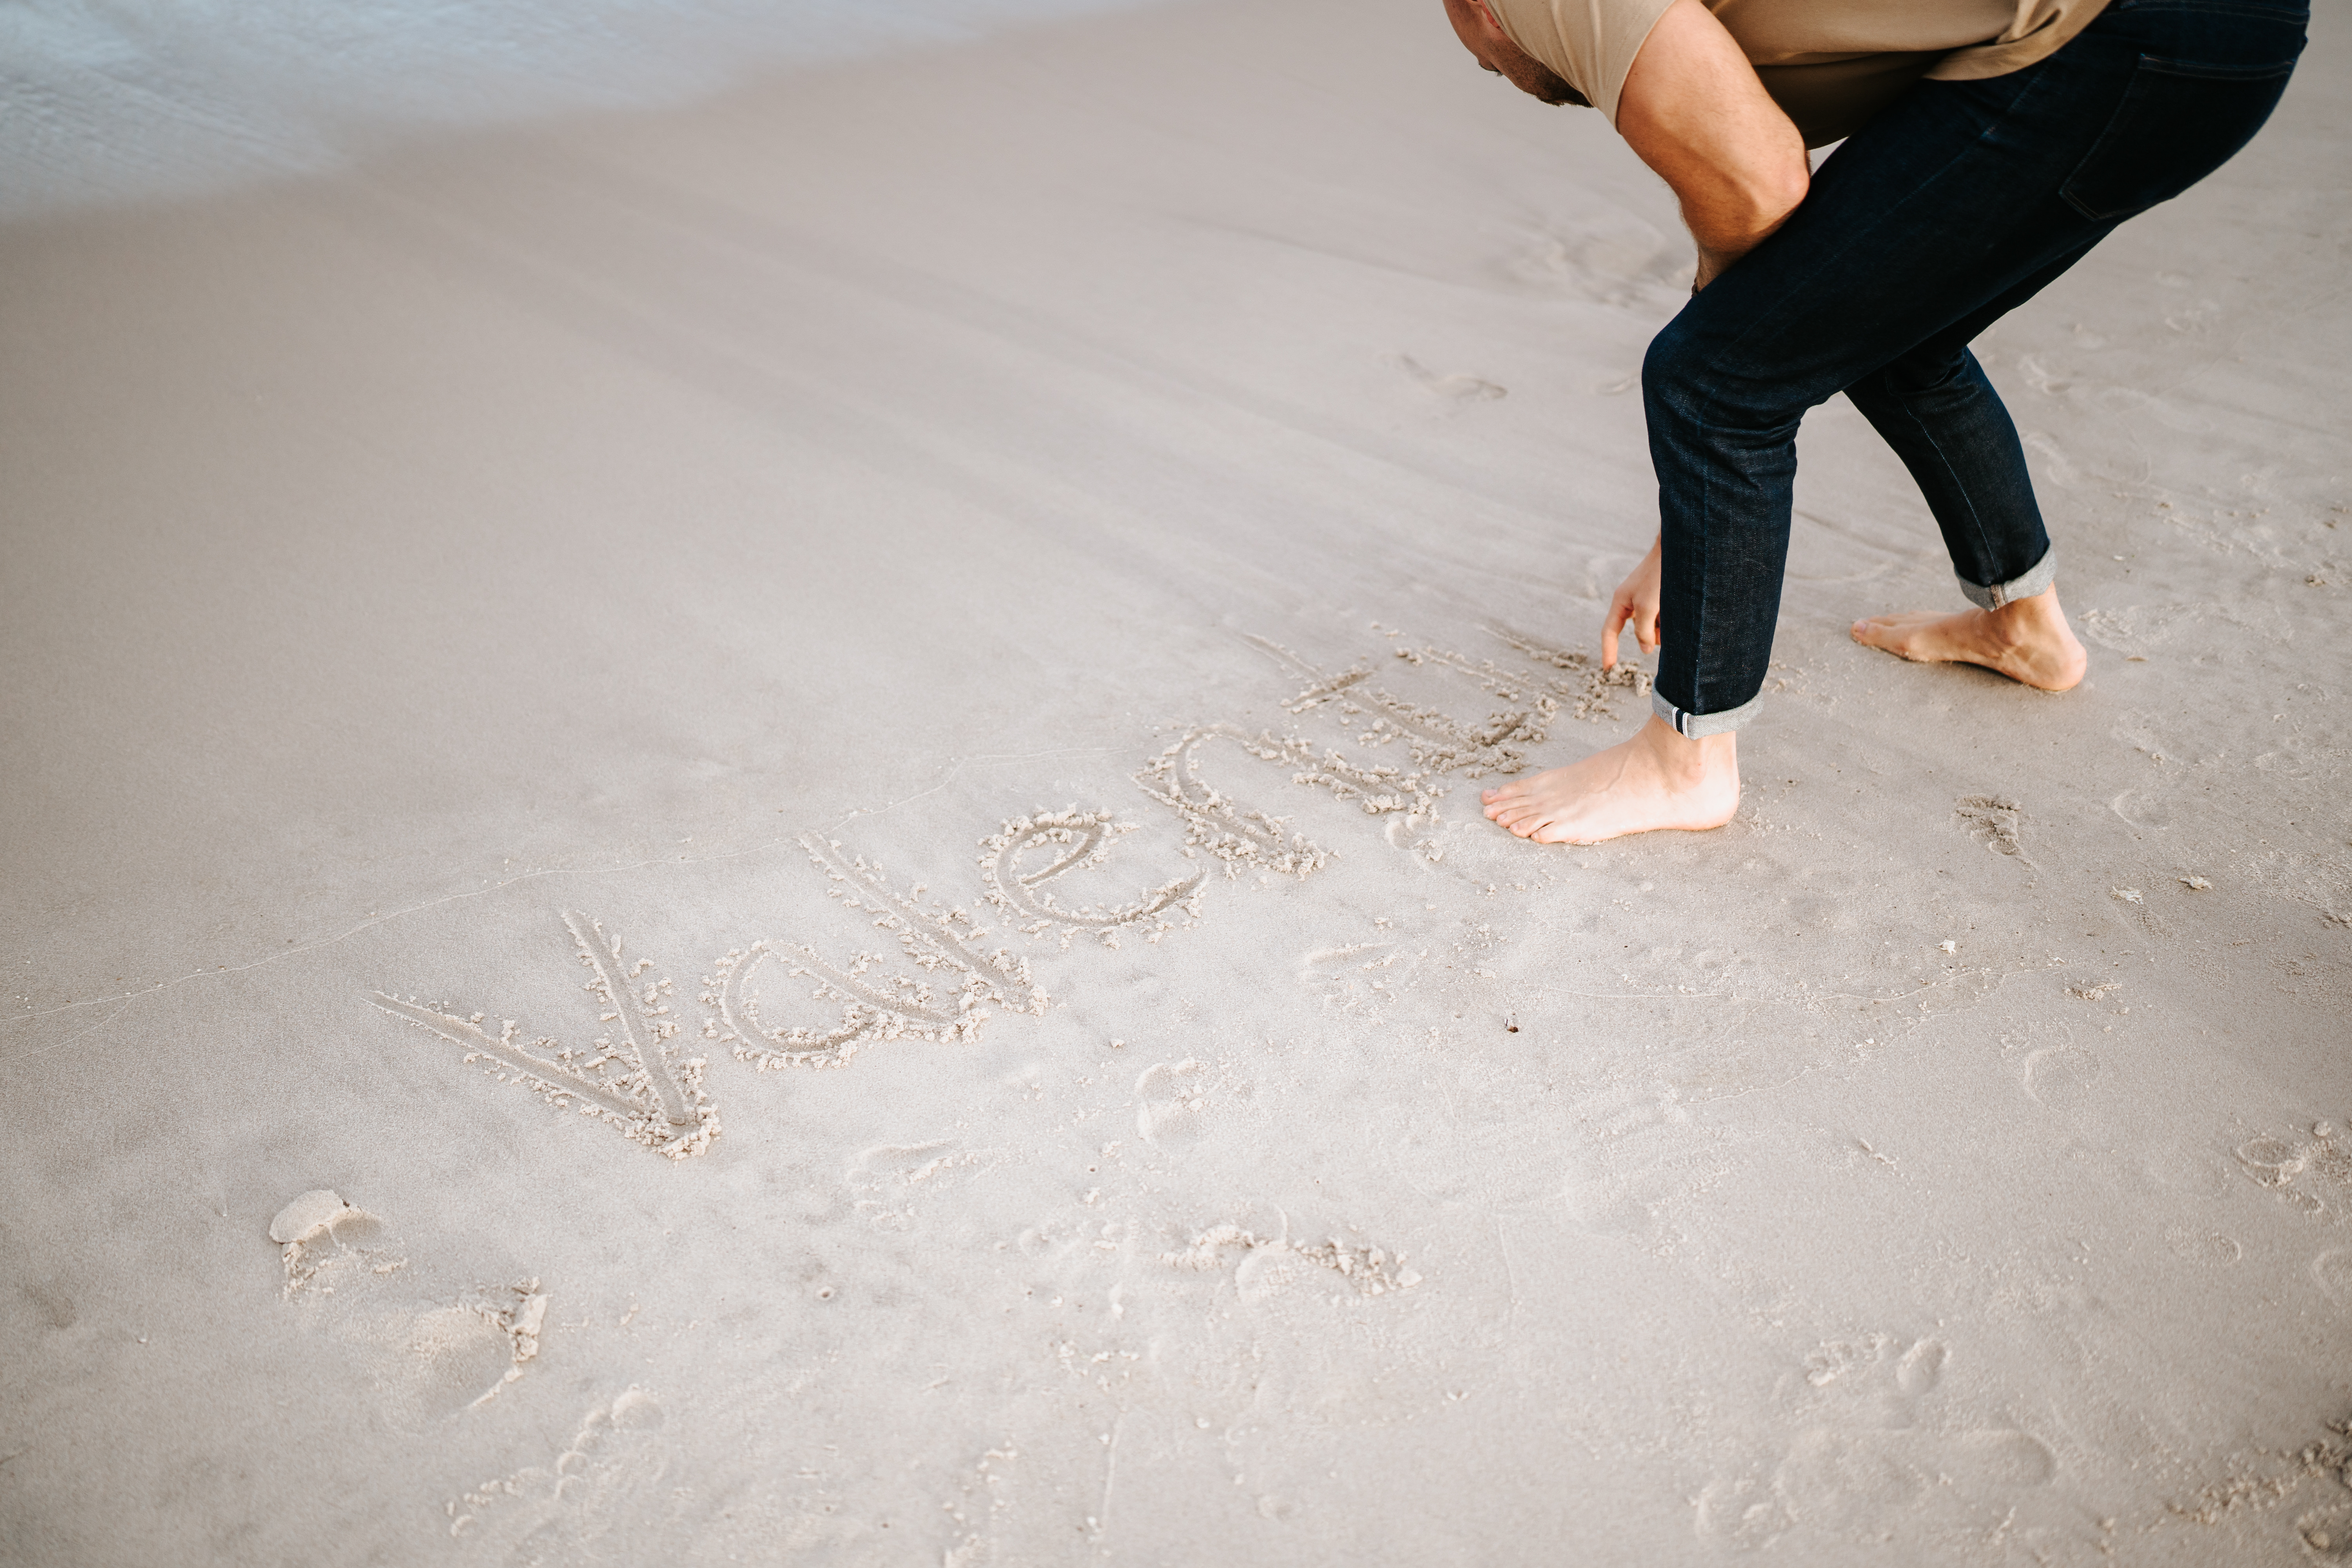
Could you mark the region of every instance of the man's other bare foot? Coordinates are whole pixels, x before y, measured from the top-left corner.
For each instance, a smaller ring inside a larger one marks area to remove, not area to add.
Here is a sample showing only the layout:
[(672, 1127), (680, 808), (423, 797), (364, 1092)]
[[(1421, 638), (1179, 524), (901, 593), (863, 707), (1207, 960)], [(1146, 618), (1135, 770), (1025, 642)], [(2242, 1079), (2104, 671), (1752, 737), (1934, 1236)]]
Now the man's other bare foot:
[(1544, 843), (1591, 844), (1632, 834), (1663, 829), (1706, 830), (1730, 821), (1740, 797), (1734, 732), (1687, 739), (1654, 716), (1634, 737), (1570, 765), (1540, 773), (1484, 792), (1485, 815), (1519, 837)]
[(2086, 653), (2066, 620), (2053, 587), (2039, 595), (2011, 602), (1996, 612), (1975, 608), (1947, 616), (1929, 612), (1873, 616), (1853, 623), (1851, 633), (1855, 641), (1918, 662), (1966, 662), (1988, 668), (2021, 683), (2052, 692), (2068, 690), (2084, 679), (2087, 665)]

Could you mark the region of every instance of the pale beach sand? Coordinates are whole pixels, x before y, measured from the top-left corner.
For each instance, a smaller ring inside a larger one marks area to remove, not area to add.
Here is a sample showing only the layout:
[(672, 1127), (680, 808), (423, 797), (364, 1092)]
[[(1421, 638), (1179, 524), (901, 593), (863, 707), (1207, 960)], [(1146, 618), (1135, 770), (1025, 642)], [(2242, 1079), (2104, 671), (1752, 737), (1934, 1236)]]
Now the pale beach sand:
[(1648, 699), (1587, 663), (1605, 595), (1655, 526), (1635, 373), (1689, 275), (1669, 195), (1591, 114), (1540, 109), (1472, 68), (1431, 0), (1203, 0), (752, 78), (694, 103), (442, 132), (302, 176), (0, 226), (0, 959), (10, 973), (0, 1188), (0, 1559), (11, 1563), (1560, 1564), (2288, 1564), (2352, 1559), (2352, 51), (2335, 0), (2273, 126), (2220, 176), (2124, 231), (1980, 346), (2027, 436), (2093, 673), (2063, 698), (1856, 647), (1855, 615), (1962, 603), (1916, 490), (1843, 401), (1808, 423), (1797, 537), (1767, 711), (1743, 737), (1747, 801), (1721, 832), (1538, 850), (1481, 819), (1478, 788), (1628, 733)]

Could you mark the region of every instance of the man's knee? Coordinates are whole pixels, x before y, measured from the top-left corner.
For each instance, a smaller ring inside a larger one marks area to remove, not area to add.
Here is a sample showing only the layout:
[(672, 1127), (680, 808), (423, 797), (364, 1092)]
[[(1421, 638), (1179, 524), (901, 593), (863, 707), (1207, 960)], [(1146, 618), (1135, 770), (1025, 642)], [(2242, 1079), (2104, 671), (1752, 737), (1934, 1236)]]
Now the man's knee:
[(1701, 384), (1704, 358), (1695, 334), (1684, 327), (1680, 316), (1664, 327), (1650, 341), (1642, 367), (1642, 384), (1645, 399), (1654, 405), (1663, 397), (1680, 406), (1692, 399)]
[(1858, 384), (1884, 396), (1903, 400), (1947, 393), (1974, 379), (1975, 364), (1966, 346), (1915, 350), (1895, 360)]
[(1645, 404), (1654, 426), (1661, 419), (1718, 432), (1762, 437), (1791, 433), (1808, 406), (1783, 377), (1757, 374), (1738, 364), (1729, 346), (1721, 337), (1687, 325), (1687, 311), (1656, 334), (1644, 355), (1642, 381)]

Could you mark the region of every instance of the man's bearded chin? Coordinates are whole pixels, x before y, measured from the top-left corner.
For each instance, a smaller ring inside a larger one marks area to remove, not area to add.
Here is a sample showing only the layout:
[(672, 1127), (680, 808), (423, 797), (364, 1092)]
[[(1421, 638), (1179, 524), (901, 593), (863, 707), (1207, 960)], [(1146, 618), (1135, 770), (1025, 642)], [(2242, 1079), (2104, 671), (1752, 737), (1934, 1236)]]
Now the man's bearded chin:
[(1590, 100), (1562, 77), (1539, 62), (1529, 58), (1534, 75), (1525, 89), (1544, 103), (1556, 106), (1591, 107)]

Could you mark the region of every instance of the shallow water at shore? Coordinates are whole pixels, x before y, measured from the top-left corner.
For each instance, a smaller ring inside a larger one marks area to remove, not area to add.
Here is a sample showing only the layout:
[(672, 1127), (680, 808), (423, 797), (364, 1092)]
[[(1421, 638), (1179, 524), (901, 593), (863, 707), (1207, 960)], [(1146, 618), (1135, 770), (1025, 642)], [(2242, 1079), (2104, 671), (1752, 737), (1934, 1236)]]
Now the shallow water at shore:
[(383, 0), (331, 5), (302, 0), (29, 0), (0, 8), (0, 222), (63, 208), (184, 197), (275, 175), (320, 173), (415, 139), (572, 111), (675, 106), (761, 73), (889, 51), (957, 45), (1012, 26), (1141, 4), (1146, 0), (445, 0), (423, 5)]

